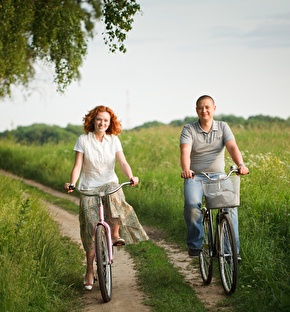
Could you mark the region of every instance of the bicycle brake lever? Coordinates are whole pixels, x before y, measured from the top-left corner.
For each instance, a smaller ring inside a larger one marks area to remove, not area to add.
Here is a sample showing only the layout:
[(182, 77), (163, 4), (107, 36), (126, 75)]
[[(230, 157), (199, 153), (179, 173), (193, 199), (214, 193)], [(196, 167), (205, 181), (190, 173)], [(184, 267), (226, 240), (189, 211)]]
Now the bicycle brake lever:
[(70, 184), (68, 188), (70, 190), (75, 190), (75, 185), (71, 184)]

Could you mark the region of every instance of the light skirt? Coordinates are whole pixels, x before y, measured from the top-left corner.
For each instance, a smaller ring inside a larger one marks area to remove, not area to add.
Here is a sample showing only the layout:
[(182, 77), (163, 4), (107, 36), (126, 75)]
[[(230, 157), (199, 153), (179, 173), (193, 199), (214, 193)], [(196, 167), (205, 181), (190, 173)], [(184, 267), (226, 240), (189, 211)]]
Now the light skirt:
[[(145, 241), (149, 239), (141, 224), (140, 224), (137, 216), (132, 206), (127, 203), (122, 189), (119, 190), (119, 191), (103, 198), (104, 212), (105, 221), (109, 224), (112, 229), (120, 221), (120, 228), (119, 232), (121, 237), (125, 240), (126, 244), (135, 244), (141, 241)], [(87, 196), (81, 195), (79, 215), (81, 239), (85, 250), (87, 252), (94, 248), (94, 229), (98, 221), (97, 197), (93, 196)], [(109, 183), (96, 189), (99, 191), (107, 191), (116, 187), (119, 184), (113, 183)]]

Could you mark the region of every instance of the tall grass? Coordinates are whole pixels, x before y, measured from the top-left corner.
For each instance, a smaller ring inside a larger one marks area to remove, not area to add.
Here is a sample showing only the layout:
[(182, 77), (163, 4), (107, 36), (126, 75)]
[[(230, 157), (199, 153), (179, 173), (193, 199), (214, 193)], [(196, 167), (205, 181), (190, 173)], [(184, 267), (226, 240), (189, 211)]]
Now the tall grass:
[[(289, 152), (285, 151), (281, 154), (281, 150), (277, 157), (272, 151), (265, 154), (248, 155), (248, 161), (252, 169), (250, 178), (244, 179), (243, 188), (243, 203), (239, 211), (240, 221), (240, 231), (241, 235), (244, 261), (241, 267), (240, 274), (240, 291), (236, 299), (241, 310), (255, 311), (264, 305), (270, 310), (277, 311), (285, 311), (289, 310), (290, 304), (290, 263), (289, 259), (290, 255), (289, 248), (290, 233), (289, 210), (290, 206), (289, 183), (290, 179), (289, 172)], [(255, 292), (259, 296), (250, 303), (249, 294), (253, 300)]]
[[(233, 130), (245, 161), (250, 169), (250, 174), (241, 178), (241, 204), (239, 211), (241, 250), (243, 261), (240, 267), (238, 288), (236, 293), (231, 298), (232, 303), (237, 311), (252, 311), (263, 310), (288, 311), (290, 306), (289, 253), (289, 223), (290, 141), (289, 128), (282, 129), (275, 125), (265, 129), (234, 127)], [(135, 174), (139, 176), (141, 182), (138, 187), (125, 189), (126, 198), (134, 207), (142, 223), (162, 228), (167, 232), (168, 238), (178, 243), (182, 248), (186, 248), (185, 242), (186, 232), (183, 216), (183, 182), (180, 176), (179, 151), (179, 138), (181, 127), (160, 126), (160, 127), (123, 132), (121, 138), (126, 156)], [(34, 178), (46, 184), (60, 189), (64, 182), (68, 180), (73, 163), (74, 156), (72, 149), (75, 142), (68, 142), (64, 145), (52, 146), (53, 145), (24, 147), (2, 142), (0, 146), (0, 167), (30, 178)], [(228, 169), (232, 163), (228, 155), (226, 159)], [(116, 167), (121, 180), (126, 179)], [(2, 156), (6, 155), (4, 162)]]
[(69, 179), (70, 170), (72, 169), (74, 159), (74, 155), (72, 152), (72, 143), (67, 146), (63, 145), (55, 145), (49, 144), (40, 146), (36, 145), (31, 145), (27, 146), (13, 143), (8, 141), (0, 141), (0, 152), (1, 156), (0, 161), (0, 168), (6, 169), (15, 174), (30, 179), (35, 179), (40, 182), (59, 190), (63, 188), (63, 180)]
[(77, 292), (77, 285), (81, 284), (80, 280), (83, 269), (81, 265), (83, 254), (77, 245), (60, 236), (57, 225), (52, 221), (43, 205), (38, 199), (25, 191), (25, 188), (21, 182), (4, 177), (0, 177), (0, 189), (1, 197), (0, 208), (1, 212), (0, 221), (0, 311), (48, 311), (70, 311), (74, 308), (80, 307), (80, 297)]

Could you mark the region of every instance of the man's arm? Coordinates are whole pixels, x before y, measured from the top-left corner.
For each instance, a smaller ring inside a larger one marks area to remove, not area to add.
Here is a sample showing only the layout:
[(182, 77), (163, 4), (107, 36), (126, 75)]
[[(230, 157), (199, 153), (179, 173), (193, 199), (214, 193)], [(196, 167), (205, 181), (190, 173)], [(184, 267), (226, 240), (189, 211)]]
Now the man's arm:
[(180, 162), (182, 170), (181, 177), (184, 178), (192, 178), (192, 172), (190, 169), (190, 158), (191, 150), (192, 146), (189, 144), (180, 144)]
[(248, 174), (249, 170), (248, 169), (245, 165), (243, 161), (243, 158), (241, 153), (235, 140), (231, 140), (225, 143), (226, 147), (232, 159), (238, 167), (239, 169), (240, 174)]

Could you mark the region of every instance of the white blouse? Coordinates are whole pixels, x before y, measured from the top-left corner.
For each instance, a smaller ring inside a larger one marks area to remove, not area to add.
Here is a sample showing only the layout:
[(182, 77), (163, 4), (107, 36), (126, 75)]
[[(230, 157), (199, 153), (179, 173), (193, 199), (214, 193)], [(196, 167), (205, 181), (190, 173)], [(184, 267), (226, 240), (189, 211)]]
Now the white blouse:
[(94, 136), (94, 132), (89, 132), (88, 134), (84, 134), (80, 135), (73, 150), (78, 152), (83, 153), (83, 163), (78, 185), (79, 190), (90, 190), (103, 185), (110, 182), (114, 182), (118, 183), (118, 178), (114, 170), (116, 158), (116, 154), (118, 151), (122, 151), (122, 146), (120, 141), (118, 137), (114, 135), (105, 135), (102, 142), (97, 141)]

